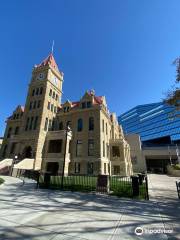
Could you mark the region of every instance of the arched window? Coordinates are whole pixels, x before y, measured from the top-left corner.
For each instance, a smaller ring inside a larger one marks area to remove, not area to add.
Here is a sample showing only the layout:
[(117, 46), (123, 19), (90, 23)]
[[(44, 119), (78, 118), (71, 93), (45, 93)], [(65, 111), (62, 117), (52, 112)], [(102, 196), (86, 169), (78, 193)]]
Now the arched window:
[(40, 90), (40, 96), (43, 92), (43, 87), (41, 87)]
[(94, 129), (94, 119), (95, 118), (91, 117), (89, 119), (89, 131), (95, 130)]
[(7, 137), (8, 139), (11, 135), (12, 130), (11, 126), (8, 130)]
[(59, 130), (63, 130), (63, 122), (60, 122), (59, 125)]
[(15, 135), (18, 135), (19, 133), (19, 129), (18, 125), (15, 129)]
[(83, 130), (83, 120), (82, 119), (78, 119), (78, 123), (77, 130), (79, 132)]
[(35, 94), (35, 89), (33, 89), (32, 94), (33, 97)]
[(36, 91), (36, 95), (40, 94), (39, 93), (39, 88), (37, 88)]

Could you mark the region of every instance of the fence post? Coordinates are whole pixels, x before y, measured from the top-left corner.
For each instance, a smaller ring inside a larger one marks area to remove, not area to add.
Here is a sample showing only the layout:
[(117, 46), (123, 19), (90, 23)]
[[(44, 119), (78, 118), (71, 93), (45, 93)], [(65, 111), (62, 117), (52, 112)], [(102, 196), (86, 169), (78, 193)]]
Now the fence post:
[(146, 174), (145, 178), (146, 188), (146, 200), (149, 200), (148, 185), (148, 179)]
[(133, 197), (134, 196), (139, 196), (139, 177), (137, 176), (131, 176), (132, 182)]

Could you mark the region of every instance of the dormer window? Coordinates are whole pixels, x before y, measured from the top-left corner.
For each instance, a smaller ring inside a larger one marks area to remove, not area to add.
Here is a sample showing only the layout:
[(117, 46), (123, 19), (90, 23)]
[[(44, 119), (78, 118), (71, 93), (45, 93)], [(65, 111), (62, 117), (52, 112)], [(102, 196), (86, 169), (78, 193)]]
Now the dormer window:
[(90, 101), (86, 101), (88, 102), (82, 102), (82, 109), (89, 108), (93, 107), (92, 106), (92, 102)]
[(82, 102), (82, 109), (86, 108), (86, 102)]
[(92, 106), (92, 105), (91, 101), (88, 101), (87, 104), (87, 108), (91, 108)]

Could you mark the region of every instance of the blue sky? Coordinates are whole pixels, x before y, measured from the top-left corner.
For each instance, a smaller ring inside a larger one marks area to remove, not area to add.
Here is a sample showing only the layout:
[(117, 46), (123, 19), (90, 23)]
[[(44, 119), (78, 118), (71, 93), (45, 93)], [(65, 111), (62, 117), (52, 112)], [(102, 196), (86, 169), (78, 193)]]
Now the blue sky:
[(175, 79), (175, 68), (171, 63), (180, 53), (180, 27), (179, 20), (180, 0), (167, 1), (161, 0), (89, 0), (38, 0), (25, 1), (21, 0), (11, 1), (1, 1), (0, 10), (0, 27), (1, 31), (0, 44), (0, 67), (1, 71), (0, 78), (1, 83), (0, 106), (0, 136), (3, 135), (5, 124), (4, 122), (18, 104), (24, 105), (26, 96), (28, 84), (30, 80), (32, 67), (46, 57), (50, 52), (53, 39), (55, 40), (54, 55), (60, 69), (64, 72), (63, 99), (78, 100), (87, 89), (95, 89), (97, 95), (106, 95), (110, 111), (115, 111), (118, 115), (139, 104), (149, 103), (159, 101), (164, 97), (164, 93), (169, 89)]

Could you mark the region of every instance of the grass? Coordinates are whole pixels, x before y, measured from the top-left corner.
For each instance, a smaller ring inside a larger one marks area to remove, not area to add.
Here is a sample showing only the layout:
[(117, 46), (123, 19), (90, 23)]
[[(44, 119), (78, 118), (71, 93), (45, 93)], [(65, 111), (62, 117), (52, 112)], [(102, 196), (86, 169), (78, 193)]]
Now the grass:
[(4, 184), (4, 179), (0, 178), (0, 186), (3, 182)]
[[(65, 176), (63, 182), (63, 190), (77, 191), (84, 192), (89, 192), (96, 191), (97, 177), (93, 176)], [(120, 197), (125, 197), (132, 198), (133, 196), (132, 189), (131, 180), (129, 177), (111, 176), (110, 179), (110, 194), (113, 195)], [(50, 186), (48, 186), (52, 189), (60, 189), (62, 180), (61, 176), (51, 176), (50, 181)], [(146, 193), (146, 187), (144, 182), (141, 186), (140, 184), (138, 200), (139, 199), (145, 199)], [(40, 187), (46, 187), (44, 184), (44, 179), (41, 175), (40, 180)]]

